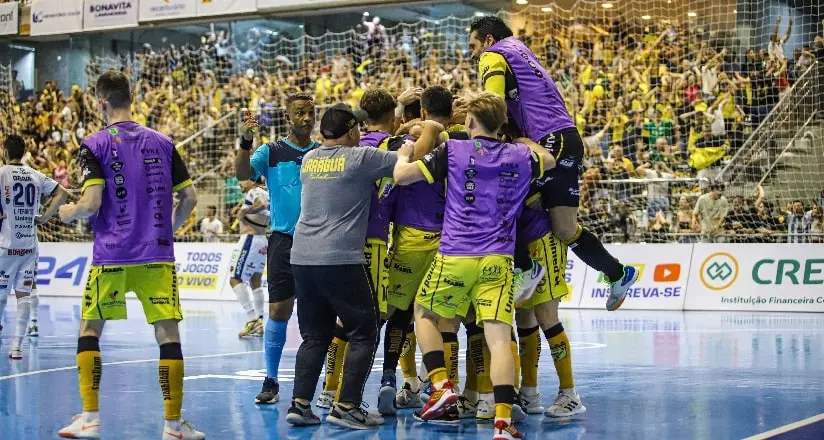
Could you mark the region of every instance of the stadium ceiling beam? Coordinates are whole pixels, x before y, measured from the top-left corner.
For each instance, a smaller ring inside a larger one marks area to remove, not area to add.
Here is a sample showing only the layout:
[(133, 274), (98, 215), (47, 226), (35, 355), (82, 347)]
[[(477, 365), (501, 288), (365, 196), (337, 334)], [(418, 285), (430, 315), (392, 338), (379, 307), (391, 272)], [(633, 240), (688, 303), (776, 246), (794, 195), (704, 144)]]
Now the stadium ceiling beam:
[(308, 16), (312, 16), (325, 15), (333, 13), (351, 13), (355, 12), (359, 13), (363, 12), (365, 7), (384, 8), (399, 8), (401, 9), (409, 7), (431, 6), (439, 4), (452, 3), (450, 0), (413, 0), (397, 2), (389, 2), (385, 0), (363, 0), (359, 1), (350, 1), (346, 2), (345, 6), (340, 4), (334, 4), (324, 7), (323, 4), (316, 5), (312, 5), (311, 9), (301, 9), (301, 6), (286, 8), (276, 8), (260, 10), (259, 14), (266, 18), (298, 18)]

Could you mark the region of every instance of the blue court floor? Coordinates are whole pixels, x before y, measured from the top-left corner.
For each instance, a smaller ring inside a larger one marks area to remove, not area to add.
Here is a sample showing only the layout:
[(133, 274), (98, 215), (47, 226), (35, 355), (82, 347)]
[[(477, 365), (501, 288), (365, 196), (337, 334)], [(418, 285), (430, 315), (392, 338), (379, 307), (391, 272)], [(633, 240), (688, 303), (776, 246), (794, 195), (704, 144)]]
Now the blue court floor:
[[(562, 319), (571, 339), (576, 382), (588, 411), (577, 419), (558, 424), (536, 414), (518, 426), (529, 439), (742, 439), (824, 413), (824, 314), (784, 314), (713, 312), (666, 312), (562, 310)], [(281, 403), (259, 408), (252, 402), (263, 380), (262, 340), (239, 340), (236, 335), (244, 320), (239, 306), (230, 302), (189, 301), (183, 305), (187, 316), (182, 325), (186, 372), (184, 416), (213, 439), (491, 439), (491, 426), (465, 422), (460, 427), (440, 428), (416, 423), (407, 410), (375, 431), (348, 432), (326, 424), (310, 429), (291, 428), (285, 422), (293, 375), (294, 356), (300, 341), (296, 319), (290, 325), (287, 347), (281, 367)], [(81, 410), (75, 368), (76, 333), (79, 323), (79, 299), (42, 298), (40, 307), (41, 337), (26, 343), (24, 361), (11, 361), (7, 357), (13, 331), (15, 300), (10, 297), (0, 341), (0, 440), (57, 438), (55, 433)], [(130, 320), (109, 323), (102, 341), (104, 368), (100, 397), (104, 439), (159, 439), (164, 415), (157, 379), (157, 350), (151, 327), (146, 324), (136, 299), (129, 301)], [(545, 405), (549, 405), (558, 385), (548, 349), (543, 351), (540, 376)], [(781, 439), (824, 439), (824, 420), (778, 434)], [(380, 375), (375, 372), (369, 379), (365, 400), (375, 409)], [(381, 369), (380, 350), (374, 370)]]

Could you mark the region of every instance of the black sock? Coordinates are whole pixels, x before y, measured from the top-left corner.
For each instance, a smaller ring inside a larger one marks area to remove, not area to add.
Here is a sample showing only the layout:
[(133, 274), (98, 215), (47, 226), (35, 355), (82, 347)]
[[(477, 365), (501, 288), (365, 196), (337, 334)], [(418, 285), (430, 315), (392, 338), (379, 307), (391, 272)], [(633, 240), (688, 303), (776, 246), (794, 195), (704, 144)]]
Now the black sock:
[(610, 282), (615, 282), (623, 279), (623, 265), (606, 250), (603, 245), (595, 235), (587, 229), (579, 226), (578, 234), (570, 240), (566, 242), (567, 246), (586, 264), (596, 270), (604, 274)]
[(522, 244), (516, 242), (516, 245), (514, 259), (514, 264), (515, 268), (519, 269), (523, 272), (526, 272), (532, 269), (533, 265), (533, 262), (529, 251), (528, 244), (524, 243)]
[(412, 306), (407, 310), (396, 310), (387, 322), (385, 329), (384, 346), (384, 355), (383, 372), (391, 371), (393, 375), (397, 369), (408, 327), (412, 318)]

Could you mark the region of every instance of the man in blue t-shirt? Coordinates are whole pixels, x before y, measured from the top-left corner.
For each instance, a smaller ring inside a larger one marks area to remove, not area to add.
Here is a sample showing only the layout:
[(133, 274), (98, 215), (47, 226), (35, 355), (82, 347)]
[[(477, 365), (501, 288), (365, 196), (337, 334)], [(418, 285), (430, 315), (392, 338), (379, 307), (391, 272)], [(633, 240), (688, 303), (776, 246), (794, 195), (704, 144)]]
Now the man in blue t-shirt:
[(290, 134), (281, 140), (262, 145), (250, 156), (254, 136), (259, 126), (257, 120), (251, 113), (247, 113), (244, 123), (240, 149), (235, 161), (237, 180), (254, 180), (265, 177), (270, 197), (270, 235), (267, 252), (267, 274), (269, 297), (269, 319), (266, 323), (264, 337), (267, 375), (261, 391), (256, 398), (256, 404), (274, 404), (279, 398), (278, 369), (286, 339), (287, 325), (294, 307), (295, 289), (290, 261), (293, 235), (300, 213), (301, 186), (300, 169), (304, 156), (319, 145), (310, 138), (315, 122), (315, 107), (312, 97), (306, 94), (293, 94), (286, 99), (286, 117)]

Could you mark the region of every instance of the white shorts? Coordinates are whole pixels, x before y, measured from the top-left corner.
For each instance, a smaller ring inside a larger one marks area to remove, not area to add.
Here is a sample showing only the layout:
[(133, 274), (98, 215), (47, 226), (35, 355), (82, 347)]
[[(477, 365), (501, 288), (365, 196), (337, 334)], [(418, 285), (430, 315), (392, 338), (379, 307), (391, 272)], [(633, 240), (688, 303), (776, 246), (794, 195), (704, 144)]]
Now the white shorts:
[(242, 235), (239, 240), (233, 254), (232, 263), (230, 267), (230, 277), (247, 283), (255, 273), (263, 273), (265, 268), (267, 253), (267, 249), (268, 241), (265, 235)]
[(37, 266), (38, 254), (37, 249), (4, 249), (0, 248), (0, 295), (8, 295), (13, 288), (17, 292), (27, 293), (31, 292), (35, 277)]

